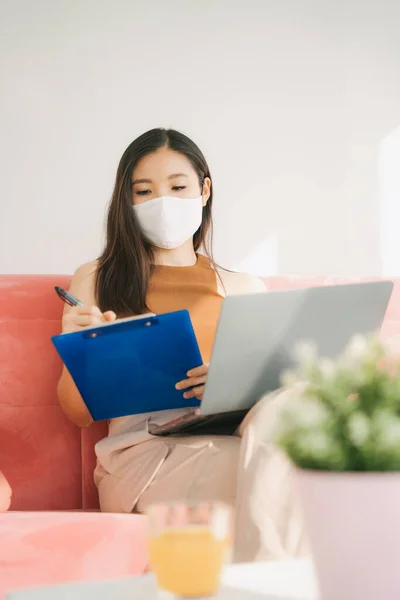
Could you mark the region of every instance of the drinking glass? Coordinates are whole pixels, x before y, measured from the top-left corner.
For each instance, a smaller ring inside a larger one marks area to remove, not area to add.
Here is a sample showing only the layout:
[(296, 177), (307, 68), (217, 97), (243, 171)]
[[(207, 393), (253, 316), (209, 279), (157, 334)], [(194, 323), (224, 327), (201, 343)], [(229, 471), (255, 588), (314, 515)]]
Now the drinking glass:
[(230, 556), (232, 533), (232, 511), (230, 507), (221, 503), (202, 502), (193, 504), (181, 503), (151, 505), (148, 510), (149, 524), (149, 545), (150, 565), (156, 577), (159, 590), (171, 598), (211, 598), (218, 590), (222, 568)]

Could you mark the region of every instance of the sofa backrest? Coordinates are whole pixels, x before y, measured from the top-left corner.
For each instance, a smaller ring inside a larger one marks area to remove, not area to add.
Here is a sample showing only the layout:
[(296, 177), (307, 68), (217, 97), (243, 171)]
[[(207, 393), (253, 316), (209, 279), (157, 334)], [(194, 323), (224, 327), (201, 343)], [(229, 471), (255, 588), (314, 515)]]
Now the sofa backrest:
[(69, 286), (70, 277), (47, 275), (0, 276), (0, 467), (12, 487), (13, 493), (11, 509), (16, 510), (38, 509), (43, 510), (94, 508), (98, 506), (97, 494), (93, 481), (94, 455), (93, 444), (106, 434), (106, 423), (96, 424), (86, 430), (81, 430), (66, 419), (58, 403), (56, 395), (56, 385), (61, 372), (62, 365), (50, 339), (52, 335), (59, 333), (63, 306), (53, 290), (54, 285)]
[[(369, 277), (357, 278), (353, 277), (321, 276), (311, 277), (307, 278), (303, 277), (289, 277), (278, 276), (265, 278), (266, 286), (268, 291), (279, 290), (287, 290), (291, 289), (324, 286), (371, 282), (383, 280), (381, 277)], [(394, 284), (393, 290), (382, 327), (381, 334), (383, 339), (388, 339), (400, 336), (400, 278), (392, 277), (388, 277), (383, 279), (386, 280), (391, 280)]]
[[(93, 472), (95, 463), (94, 444), (108, 433), (106, 423), (97, 423), (86, 429), (81, 430), (67, 420), (59, 406), (56, 395), (56, 385), (61, 372), (62, 365), (50, 340), (52, 335), (59, 333), (63, 305), (52, 289), (56, 284), (68, 288), (71, 277), (50, 275), (6, 275), (0, 277), (0, 467), (13, 489), (12, 510), (35, 510), (90, 509), (98, 507), (97, 491), (93, 482)], [(353, 282), (355, 279), (323, 278), (290, 278), (274, 277), (266, 279), (267, 290), (286, 289)], [(394, 290), (382, 330), (384, 338), (400, 335), (400, 280), (396, 280)]]

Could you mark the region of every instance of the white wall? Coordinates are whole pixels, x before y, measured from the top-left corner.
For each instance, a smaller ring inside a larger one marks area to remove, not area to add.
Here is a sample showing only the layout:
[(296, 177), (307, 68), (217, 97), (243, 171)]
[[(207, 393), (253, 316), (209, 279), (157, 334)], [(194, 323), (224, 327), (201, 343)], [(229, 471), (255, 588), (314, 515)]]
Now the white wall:
[(381, 227), (381, 242), (382, 272), (385, 276), (399, 273), (400, 269), (400, 126), (384, 138), (379, 147), (378, 158), (378, 177), (380, 185), (379, 189), (380, 195), (381, 217), (380, 223)]
[(382, 271), (383, 253), (397, 250), (393, 245), (382, 246), (380, 222), (383, 198), (377, 169), (379, 144), (400, 124), (400, 3), (395, 0), (241, 0), (152, 0), (99, 0), (2, 0), (0, 7), (0, 37), (2, 64), (0, 111), (0, 273), (68, 272), (99, 254), (105, 207), (111, 193), (116, 167), (123, 150), (134, 137), (153, 126), (173, 126), (189, 134), (205, 152), (214, 173), (216, 196), (216, 258), (222, 263), (264, 273), (318, 274), (376, 274)]

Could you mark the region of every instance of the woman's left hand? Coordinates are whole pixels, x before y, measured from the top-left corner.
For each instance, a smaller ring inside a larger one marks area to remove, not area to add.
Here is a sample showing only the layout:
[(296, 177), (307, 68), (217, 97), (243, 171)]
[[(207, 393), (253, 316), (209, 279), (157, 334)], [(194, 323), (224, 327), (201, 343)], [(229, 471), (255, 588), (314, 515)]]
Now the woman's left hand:
[(209, 368), (209, 364), (204, 364), (187, 372), (187, 379), (179, 382), (175, 386), (177, 390), (184, 390), (189, 388), (193, 388), (184, 393), (184, 398), (187, 399), (196, 398), (201, 401), (203, 398), (206, 380)]

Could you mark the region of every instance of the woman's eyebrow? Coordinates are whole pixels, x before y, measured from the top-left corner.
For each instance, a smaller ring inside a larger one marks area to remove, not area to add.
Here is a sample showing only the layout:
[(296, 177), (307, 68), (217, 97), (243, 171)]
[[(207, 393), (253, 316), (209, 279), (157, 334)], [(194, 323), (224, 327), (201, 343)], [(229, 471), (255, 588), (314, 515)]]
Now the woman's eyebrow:
[(152, 180), (144, 178), (140, 179), (137, 179), (132, 181), (132, 185), (143, 183), (152, 183)]
[(173, 174), (168, 177), (168, 180), (170, 180), (174, 178), (183, 177), (187, 177), (189, 176), (184, 173), (175, 173), (177, 174)]
[[(136, 179), (132, 181), (132, 185), (146, 183), (152, 183), (152, 180), (147, 178), (143, 178), (139, 179)], [(169, 180), (180, 177), (188, 177), (188, 175), (184, 173), (175, 173), (177, 174), (172, 174), (168, 177), (168, 181)]]

